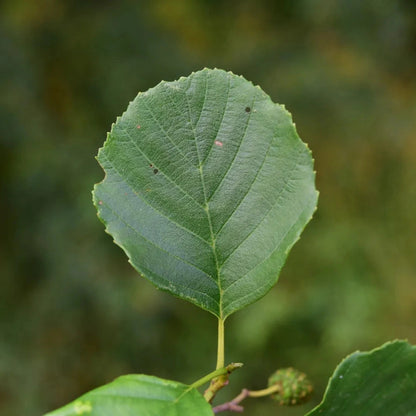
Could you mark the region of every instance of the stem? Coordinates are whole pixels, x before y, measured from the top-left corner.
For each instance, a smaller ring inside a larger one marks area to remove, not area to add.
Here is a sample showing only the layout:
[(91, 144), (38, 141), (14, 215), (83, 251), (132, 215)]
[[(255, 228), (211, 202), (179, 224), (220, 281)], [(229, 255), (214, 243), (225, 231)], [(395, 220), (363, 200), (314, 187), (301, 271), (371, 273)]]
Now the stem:
[(277, 392), (281, 389), (281, 385), (277, 384), (275, 384), (265, 389), (254, 391), (248, 391), (248, 396), (251, 397), (256, 397), (254, 398), (260, 397), (267, 396)]
[(235, 369), (242, 367), (243, 363), (232, 363), (225, 367), (220, 368), (206, 375), (200, 379), (191, 384), (190, 388), (197, 388), (206, 383), (212, 379), (218, 377), (222, 375), (228, 374), (232, 372)]
[[(244, 365), (241, 363), (232, 363), (224, 367), (216, 370), (204, 376), (190, 385), (188, 387), (176, 400), (175, 402), (179, 401), (183, 396), (193, 389), (197, 388), (211, 380), (214, 381), (213, 379), (218, 380), (225, 376), (226, 378), (233, 371), (238, 368), (242, 367)], [(204, 398), (208, 391), (212, 392), (212, 386), (213, 384), (212, 381), (210, 386), (205, 393)], [(214, 392), (213, 395), (209, 397), (212, 397), (216, 394)]]
[[(244, 365), (241, 363), (230, 363), (227, 367), (220, 369), (216, 370), (209, 375), (200, 380), (209, 380), (208, 376), (214, 374), (218, 374), (218, 377), (212, 379), (210, 384), (204, 394), (206, 401), (210, 403), (213, 399), (218, 391), (228, 384), (228, 380), (229, 374), (236, 369), (241, 367)], [(199, 381), (195, 383), (199, 383)]]
[(225, 358), (224, 349), (224, 321), (222, 318), (218, 318), (218, 343), (217, 358), (217, 362), (216, 369), (220, 369), (220, 368), (224, 367)]
[(239, 403), (246, 398), (249, 394), (249, 390), (245, 389), (243, 389), (240, 394), (230, 401), (214, 407), (212, 409), (214, 414), (219, 413), (224, 411), (228, 411), (243, 412), (244, 410), (243, 406), (239, 406)]
[(260, 390), (255, 391), (251, 391), (247, 389), (243, 389), (240, 394), (230, 401), (214, 407), (212, 409), (214, 413), (219, 413), (225, 411), (243, 412), (244, 408), (238, 404), (248, 397), (254, 397), (254, 398), (266, 396), (277, 392), (281, 389), (281, 385), (277, 384), (268, 388)]
[[(210, 403), (213, 399), (218, 391), (228, 384), (228, 374), (222, 374), (216, 378), (212, 379), (211, 383), (207, 390), (206, 390), (204, 394), (204, 398)], [(224, 321), (222, 318), (218, 318), (218, 338), (217, 359), (216, 369), (224, 368), (224, 360), (225, 362), (224, 353)]]

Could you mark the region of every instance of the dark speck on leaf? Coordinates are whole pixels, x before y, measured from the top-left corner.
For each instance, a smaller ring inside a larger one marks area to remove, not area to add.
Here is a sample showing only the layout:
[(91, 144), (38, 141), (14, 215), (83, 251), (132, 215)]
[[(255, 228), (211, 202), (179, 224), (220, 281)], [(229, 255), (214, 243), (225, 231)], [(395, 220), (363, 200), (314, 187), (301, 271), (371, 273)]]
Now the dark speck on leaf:
[(148, 165), (151, 167), (153, 167), (153, 164)]
[(251, 108), (250, 107), (246, 107), (245, 110), (246, 112), (250, 112), (251, 110)]
[(154, 169), (153, 171), (155, 175), (156, 174), (158, 173), (158, 169)]

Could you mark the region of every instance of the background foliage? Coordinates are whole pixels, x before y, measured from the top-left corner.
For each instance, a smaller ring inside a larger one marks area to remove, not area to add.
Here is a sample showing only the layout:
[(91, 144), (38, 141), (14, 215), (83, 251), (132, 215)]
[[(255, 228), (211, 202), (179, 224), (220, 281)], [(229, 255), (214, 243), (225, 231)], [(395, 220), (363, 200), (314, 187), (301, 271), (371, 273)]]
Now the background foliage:
[[(228, 69), (253, 81), (292, 112), (301, 138), (309, 143), (315, 157), (320, 198), (318, 212), (291, 253), (277, 286), (262, 300), (227, 320), (227, 358), (247, 363), (244, 369), (233, 375), (231, 386), (220, 394), (227, 400), (243, 386), (261, 388), (274, 368), (293, 364), (309, 374), (316, 384), (315, 402), (319, 401), (329, 376), (341, 357), (355, 349), (369, 349), (397, 336), (416, 343), (416, 234), (416, 4), (412, 1), (305, 0), (257, 1), (180, 0), (128, 1), (44, 1), (4, 0), (0, 6), (0, 148), (2, 159), (0, 170), (2, 237), (0, 244), (0, 413), (11, 416), (40, 415), (121, 374), (142, 372), (190, 383), (215, 367), (216, 321), (208, 314), (156, 290), (134, 272), (97, 219), (91, 200), (91, 186), (104, 176), (94, 158), (114, 120), (139, 90), (144, 91), (162, 80), (172, 80), (206, 66)], [(269, 400), (246, 405), (247, 414), (272, 415), (277, 411)], [(281, 415), (298, 415), (313, 407), (311, 403), (297, 409), (279, 409)]]

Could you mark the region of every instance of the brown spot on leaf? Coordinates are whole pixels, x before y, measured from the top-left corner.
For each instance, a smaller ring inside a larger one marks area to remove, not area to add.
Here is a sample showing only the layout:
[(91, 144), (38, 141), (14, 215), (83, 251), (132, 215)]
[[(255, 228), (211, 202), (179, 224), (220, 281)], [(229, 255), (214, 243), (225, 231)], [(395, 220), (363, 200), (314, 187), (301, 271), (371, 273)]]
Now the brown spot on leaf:
[(251, 110), (251, 108), (250, 107), (246, 107), (245, 110), (246, 112), (250, 112)]
[(141, 125), (137, 125), (137, 129), (140, 129), (141, 127)]
[(98, 204), (101, 205), (104, 203), (100, 200), (99, 202), (98, 200)]
[(159, 172), (158, 169), (154, 169), (153, 171), (155, 175), (156, 174)]
[(216, 143), (214, 144), (220, 147), (224, 146), (222, 145), (224, 144), (220, 141), (217, 140), (213, 143)]

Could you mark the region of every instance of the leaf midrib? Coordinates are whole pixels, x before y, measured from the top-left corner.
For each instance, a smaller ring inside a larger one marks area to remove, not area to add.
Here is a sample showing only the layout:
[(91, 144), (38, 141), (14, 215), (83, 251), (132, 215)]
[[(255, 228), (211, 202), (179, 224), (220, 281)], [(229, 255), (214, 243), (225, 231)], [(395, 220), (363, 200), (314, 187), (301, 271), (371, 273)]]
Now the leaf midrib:
[[(209, 208), (203, 171), (203, 162), (199, 150), (196, 129), (197, 125), (194, 126), (191, 115), (190, 106), (186, 90), (184, 93), (188, 114), (190, 124), (192, 128), (196, 151), (198, 162), (198, 167), (205, 205), (204, 209), (206, 213), (210, 232), (211, 242), (211, 246), (214, 258), (217, 283), (219, 291), (219, 319), (223, 319), (223, 309), (222, 302), (223, 292), (220, 279), (220, 271), (217, 252), (216, 249), (216, 240), (212, 225), (211, 214)], [(204, 78), (206, 83), (203, 103), (198, 120), (199, 121), (205, 105), (208, 89), (208, 76)], [(224, 110), (224, 115), (228, 104), (230, 88), (231, 88), (231, 77), (228, 77), (227, 99)], [(220, 129), (223, 119), (222, 118), (219, 129)], [(218, 134), (218, 131), (214, 140), (215, 141)], [(189, 89), (189, 83), (187, 89)]]

